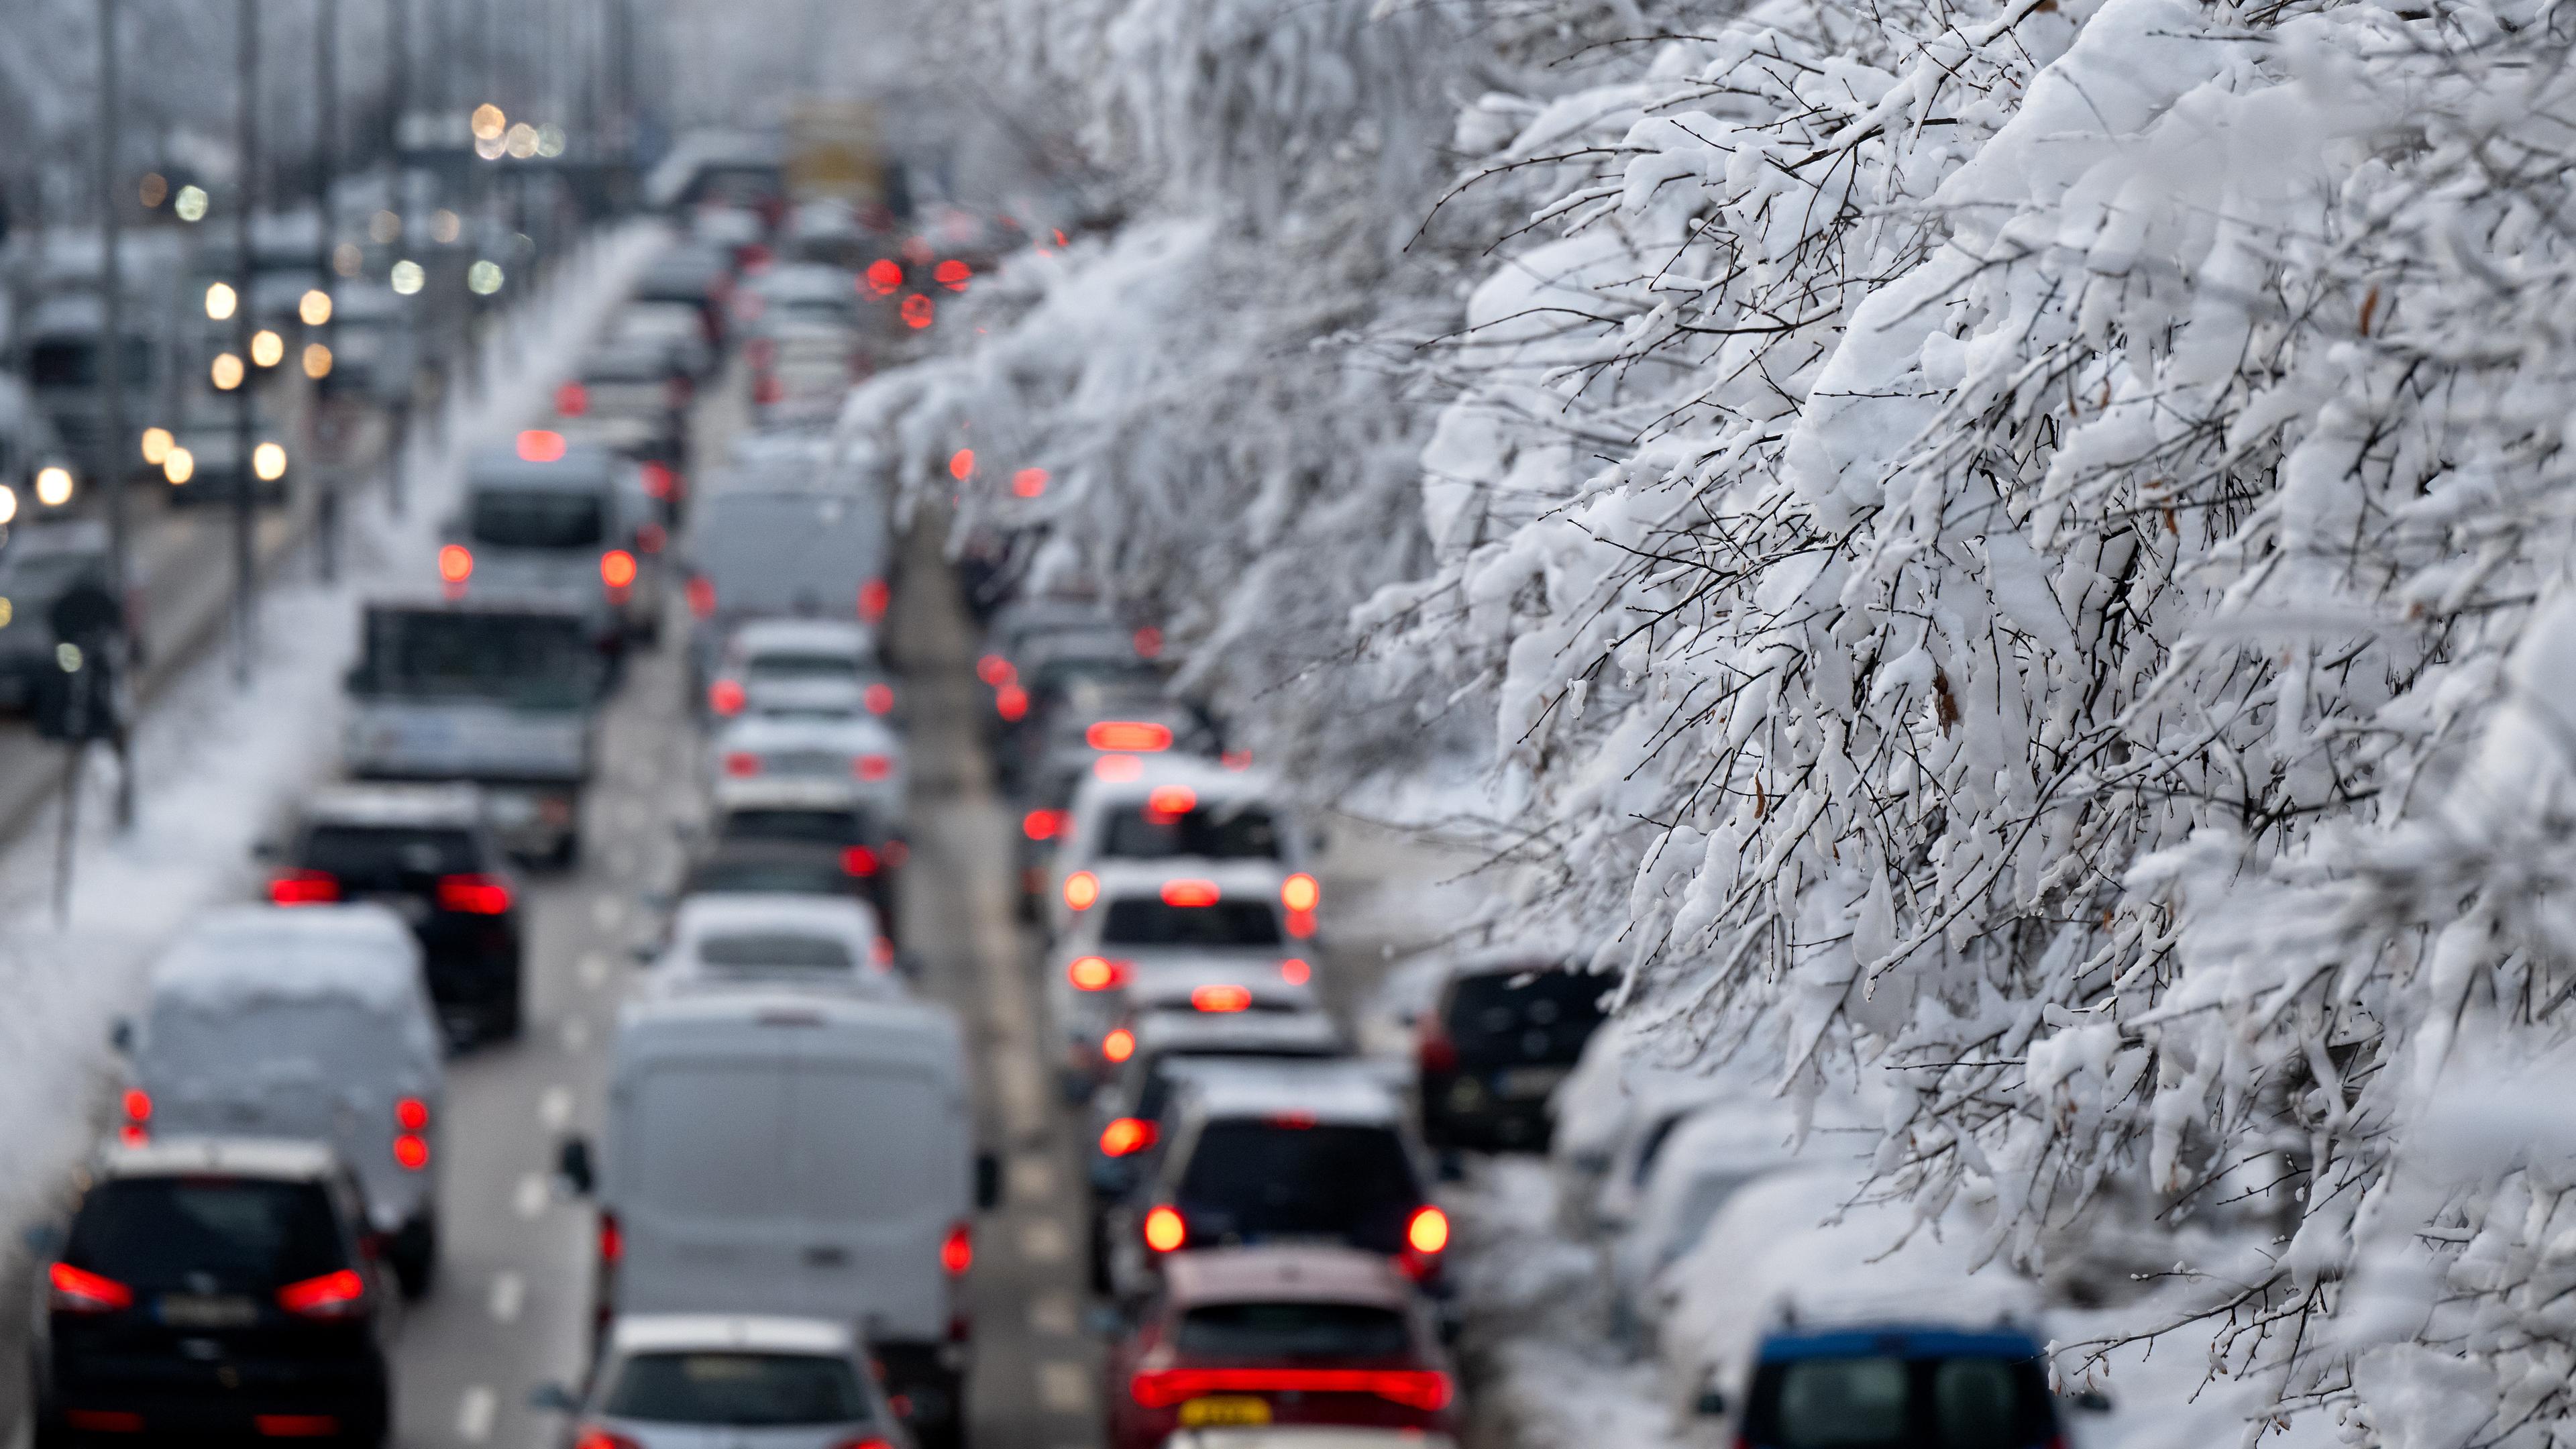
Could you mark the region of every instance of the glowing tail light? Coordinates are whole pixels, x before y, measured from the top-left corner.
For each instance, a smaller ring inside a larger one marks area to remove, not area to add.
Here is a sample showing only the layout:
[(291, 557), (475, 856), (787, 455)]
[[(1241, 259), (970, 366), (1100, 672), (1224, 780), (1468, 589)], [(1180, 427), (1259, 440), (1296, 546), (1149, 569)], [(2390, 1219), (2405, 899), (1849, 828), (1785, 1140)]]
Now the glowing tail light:
[(1099, 1140), (1100, 1149), (1105, 1156), (1122, 1157), (1135, 1154), (1153, 1146), (1158, 1138), (1158, 1124), (1131, 1116), (1114, 1119), (1105, 1126)]
[(1193, 1009), (1202, 1013), (1221, 1014), (1241, 1012), (1249, 1009), (1252, 1004), (1252, 992), (1244, 986), (1232, 984), (1217, 984), (1197, 987), (1191, 992), (1190, 999)]
[(328, 872), (313, 870), (294, 870), (279, 876), (270, 882), (269, 893), (272, 903), (282, 906), (290, 906), (333, 903), (340, 899), (339, 885), (335, 876)]
[(865, 273), (865, 284), (870, 291), (881, 297), (890, 295), (902, 287), (904, 279), (902, 267), (892, 259), (880, 258), (869, 265)]
[(1293, 911), (1287, 913), (1286, 930), (1291, 937), (1300, 940), (1311, 939), (1316, 933), (1315, 913), (1311, 910)]
[(883, 716), (891, 713), (895, 702), (894, 691), (890, 685), (881, 682), (868, 685), (863, 691), (862, 698), (864, 706), (871, 714)]
[(439, 877), (436, 888), (436, 901), (439, 909), (455, 913), (488, 916), (506, 914), (513, 905), (513, 895), (508, 882), (500, 877), (483, 874), (457, 874)]
[(599, 571), (604, 586), (611, 590), (624, 590), (634, 583), (638, 574), (638, 563), (635, 555), (623, 549), (610, 549), (600, 556)]
[(1282, 961), (1279, 968), (1282, 980), (1291, 985), (1306, 985), (1312, 978), (1312, 969), (1309, 963), (1299, 958), (1287, 958)]
[(469, 549), (460, 544), (449, 544), (440, 548), (437, 555), (437, 568), (442, 581), (451, 584), (462, 584), (470, 578), (474, 568), (474, 559)]
[(671, 499), (676, 491), (677, 477), (675, 471), (668, 465), (658, 462), (647, 462), (640, 466), (644, 489), (648, 496), (658, 501)]
[(917, 293), (906, 297), (900, 305), (900, 315), (907, 327), (916, 330), (928, 329), (935, 319), (935, 305), (929, 297)]
[(124, 1120), (123, 1137), (130, 1142), (143, 1140), (147, 1134), (148, 1126), (154, 1112), (154, 1103), (149, 1093), (141, 1088), (129, 1088), (122, 1093), (120, 1103)]
[(938, 284), (951, 291), (962, 292), (967, 289), (971, 276), (971, 270), (966, 262), (953, 258), (939, 262), (933, 270), (933, 278)]
[(767, 405), (781, 402), (785, 396), (784, 385), (775, 374), (764, 372), (755, 380), (753, 397), (756, 403)]
[(891, 602), (891, 588), (883, 578), (870, 578), (860, 586), (856, 600), (859, 618), (870, 626), (879, 623), (887, 613)]
[(762, 763), (760, 756), (749, 752), (736, 751), (727, 753), (723, 758), (722, 767), (725, 774), (733, 778), (747, 778), (756, 776), (761, 773)]
[(589, 399), (586, 387), (578, 381), (567, 381), (559, 386), (555, 393), (555, 409), (558, 414), (568, 417), (584, 416), (588, 411)]
[(711, 711), (720, 716), (732, 716), (740, 713), (747, 700), (745, 689), (739, 682), (727, 679), (716, 681), (709, 689), (709, 700)]
[(1015, 679), (1015, 669), (1008, 661), (996, 654), (987, 653), (979, 657), (976, 666), (976, 672), (978, 679), (989, 686), (998, 687)]
[(602, 1212), (597, 1219), (596, 1250), (599, 1261), (604, 1264), (615, 1264), (623, 1259), (623, 1236), (620, 1224), (615, 1214)]
[(415, 1133), (398, 1134), (393, 1143), (392, 1154), (398, 1166), (408, 1171), (420, 1171), (426, 1169), (430, 1160), (430, 1149), (425, 1137)]
[(1093, 992), (1110, 990), (1125, 986), (1130, 976), (1129, 963), (1094, 955), (1075, 958), (1067, 967), (1067, 979), (1077, 990)]
[(128, 1285), (93, 1272), (56, 1261), (48, 1269), (50, 1305), (53, 1311), (79, 1314), (112, 1312), (131, 1307), (134, 1301), (133, 1291)]
[(574, 1440), (574, 1449), (642, 1449), (636, 1441), (626, 1436), (613, 1433), (597, 1425), (586, 1425), (578, 1432)]
[(1163, 1408), (1213, 1394), (1344, 1394), (1376, 1397), (1414, 1410), (1435, 1411), (1447, 1406), (1455, 1393), (1447, 1375), (1437, 1370), (1240, 1367), (1186, 1367), (1140, 1372), (1130, 1380), (1130, 1396), (1143, 1408)]
[(1149, 819), (1159, 823), (1168, 823), (1193, 811), (1197, 805), (1196, 792), (1187, 786), (1166, 785), (1156, 787), (1149, 792), (1145, 809)]
[(262, 1414), (251, 1417), (255, 1432), (265, 1438), (331, 1438), (340, 1434), (340, 1421), (336, 1416), (317, 1414)]
[(1408, 1220), (1405, 1232), (1407, 1245), (1416, 1252), (1426, 1255), (1437, 1254), (1444, 1250), (1450, 1238), (1450, 1223), (1444, 1211), (1436, 1206), (1426, 1204), (1415, 1211)]
[(1140, 752), (1157, 752), (1167, 750), (1172, 744), (1172, 731), (1162, 724), (1142, 721), (1100, 721), (1086, 729), (1085, 740), (1094, 750)]
[(713, 581), (701, 575), (692, 577), (687, 583), (684, 590), (688, 606), (694, 618), (704, 620), (712, 617), (717, 607), (717, 594)]
[(1178, 1250), (1188, 1242), (1187, 1222), (1178, 1209), (1167, 1204), (1156, 1206), (1147, 1213), (1142, 1223), (1142, 1235), (1147, 1246), (1155, 1252), (1166, 1253)]
[(1026, 838), (1035, 841), (1049, 841), (1055, 839), (1064, 827), (1066, 812), (1047, 809), (1038, 809), (1027, 812), (1023, 819), (1023, 832)]
[(881, 782), (891, 778), (893, 771), (892, 757), (878, 754), (867, 754), (856, 757), (853, 762), (853, 772), (859, 780), (871, 782)]
[(1221, 891), (1214, 881), (1202, 878), (1176, 878), (1162, 883), (1159, 896), (1164, 904), (1178, 908), (1202, 908), (1216, 905), (1221, 900)]
[(407, 1132), (420, 1132), (426, 1130), (432, 1116), (426, 1100), (414, 1097), (405, 1097), (397, 1100), (395, 1107), (395, 1116), (398, 1127)]
[(520, 432), (516, 441), (516, 454), (520, 460), (535, 463), (550, 463), (562, 460), (567, 452), (567, 441), (561, 433), (542, 429), (531, 429)]
[(1289, 912), (1311, 912), (1318, 906), (1320, 894), (1319, 884), (1314, 876), (1301, 872), (1289, 876), (1283, 881), (1280, 890), (1282, 904)]
[(842, 867), (846, 875), (861, 878), (872, 877), (877, 873), (880, 863), (877, 853), (865, 845), (853, 845), (844, 849), (841, 856)]
[(1029, 699), (1024, 689), (1015, 682), (999, 687), (996, 692), (995, 703), (996, 712), (1005, 722), (1016, 723), (1025, 717), (1029, 708)]
[(289, 1284), (276, 1291), (277, 1303), (288, 1312), (306, 1318), (331, 1319), (350, 1317), (364, 1310), (365, 1304), (365, 1281), (355, 1270), (341, 1269)]
[(1100, 1049), (1101, 1056), (1107, 1061), (1113, 1063), (1123, 1063), (1133, 1056), (1136, 1044), (1134, 1033), (1124, 1026), (1112, 1030), (1104, 1036)]
[(952, 1224), (941, 1246), (940, 1259), (943, 1268), (950, 1276), (960, 1276), (968, 1271), (973, 1262), (973, 1248), (970, 1223), (963, 1219)]
[(1067, 877), (1062, 888), (1063, 899), (1068, 907), (1076, 912), (1086, 910), (1097, 901), (1100, 893), (1099, 883), (1095, 874), (1089, 871), (1077, 871)]

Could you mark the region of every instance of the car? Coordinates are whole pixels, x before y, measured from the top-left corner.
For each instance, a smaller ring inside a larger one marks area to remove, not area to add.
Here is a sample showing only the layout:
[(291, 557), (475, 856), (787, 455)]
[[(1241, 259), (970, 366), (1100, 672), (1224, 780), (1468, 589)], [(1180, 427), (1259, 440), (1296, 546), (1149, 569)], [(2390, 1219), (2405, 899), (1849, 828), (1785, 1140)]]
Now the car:
[(637, 299), (621, 307), (610, 324), (609, 338), (616, 345), (642, 345), (660, 349), (668, 371), (697, 383), (712, 375), (719, 360), (707, 341), (698, 309), (686, 302)]
[(702, 894), (682, 900), (673, 919), (668, 944), (655, 956), (652, 985), (657, 990), (720, 988), (753, 983), (896, 997), (904, 993), (894, 969), (895, 952), (870, 906), (845, 898)]
[(674, 893), (648, 903), (660, 908), (704, 894), (808, 896), (869, 902), (874, 893), (866, 878), (851, 875), (838, 855), (795, 842), (740, 840), (718, 843), (689, 864)]
[(908, 999), (872, 999), (757, 985), (631, 1001), (622, 1012), (612, 1054), (608, 1116), (595, 1178), (587, 1142), (568, 1139), (559, 1165), (567, 1182), (598, 1197), (595, 1304), (603, 1322), (619, 1313), (725, 1312), (809, 1315), (869, 1325), (869, 1346), (926, 1442), (953, 1444), (962, 1418), (961, 1382), (972, 1342), (963, 1281), (973, 1261), (972, 1215), (998, 1195), (998, 1164), (976, 1152), (965, 1047), (957, 1018), (943, 1007)]
[(740, 1314), (633, 1314), (614, 1319), (605, 1335), (587, 1395), (577, 1396), (561, 1386), (542, 1386), (531, 1402), (572, 1415), (571, 1444), (628, 1449), (699, 1449), (717, 1436), (755, 1441), (765, 1449), (910, 1449), (910, 1437), (871, 1369), (868, 1350), (847, 1320)]
[(1409, 1131), (1399, 1096), (1368, 1064), (1352, 1061), (1260, 1062), (1217, 1060), (1190, 1064), (1178, 1074), (1161, 1122), (1162, 1137), (1132, 1193), (1108, 1211), (1112, 1287), (1128, 1302), (1148, 1292), (1168, 1260), (1193, 1249), (1281, 1242), (1329, 1242), (1379, 1255), (1416, 1283), (1438, 1289), (1450, 1230), (1447, 1214), (1430, 1200), (1424, 1157)]
[[(104, 525), (92, 519), (14, 526), (7, 530), (7, 545), (0, 554), (0, 672), (0, 708), (34, 709), (45, 676), (60, 673), (49, 615), (55, 603), (76, 586), (89, 585), (105, 588), (109, 574), (108, 542)], [(136, 607), (142, 591), (130, 587), (127, 614), (129, 632), (139, 626)]]
[(707, 711), (720, 718), (767, 713), (797, 716), (864, 714), (884, 719), (896, 718), (898, 700), (894, 682), (881, 665), (874, 630), (851, 621), (774, 617), (746, 622), (734, 630), (718, 656), (706, 697)]
[(594, 638), (609, 650), (650, 635), (659, 617), (660, 557), (638, 547), (638, 532), (648, 524), (659, 526), (639, 466), (602, 446), (570, 440), (556, 430), (528, 429), (507, 448), (482, 451), (468, 460), (460, 511), (448, 521), (436, 561), (440, 582), (452, 596), (543, 600), (584, 612)]
[(752, 369), (752, 395), (762, 427), (830, 422), (838, 416), (838, 403), (853, 383), (867, 377), (870, 359), (850, 327), (808, 310), (796, 309), (767, 315), (747, 325), (743, 352)]
[(293, 487), (293, 448), (289, 443), (289, 430), (278, 421), (272, 409), (253, 398), (251, 443), (246, 457), (238, 424), (238, 405), (233, 395), (192, 387), (185, 390), (178, 416), (171, 429), (174, 445), (163, 466), (168, 501), (175, 506), (233, 502), (247, 486), (255, 503), (266, 507), (285, 503)]
[(119, 1140), (139, 1144), (163, 1135), (226, 1135), (308, 1139), (333, 1148), (361, 1188), (367, 1230), (381, 1234), (386, 1257), (408, 1296), (428, 1292), (438, 1263), (439, 1137), (445, 1116), (442, 1036), (421, 983), (420, 950), (400, 920), (378, 905), (347, 905), (295, 910), (258, 906), (223, 906), (197, 916), (154, 964), (141, 1021), (120, 1023), (116, 1036), (123, 1061)]
[(326, 787), (306, 801), (287, 843), (267, 851), (279, 868), (266, 887), (269, 900), (284, 907), (365, 901), (383, 906), (405, 922), (419, 943), (429, 994), (450, 1034), (460, 1041), (515, 1039), (524, 1017), (522, 885), (490, 825), (481, 790), (466, 784), (364, 784)]
[(1051, 952), (1045, 982), (1070, 1071), (1085, 1082), (1096, 1073), (1101, 1038), (1128, 1012), (1166, 1003), (1195, 1003), (1205, 1010), (1312, 1010), (1314, 969), (1303, 944), (1290, 939), (1279, 903), (1280, 873), (1272, 861), (1191, 862), (1186, 874), (1162, 862), (1103, 862), (1098, 870), (1067, 876), (1064, 897), (1075, 905), (1072, 924)]
[(703, 335), (711, 348), (722, 345), (733, 284), (734, 263), (728, 249), (715, 243), (689, 240), (665, 249), (650, 262), (632, 290), (630, 304), (667, 303), (688, 306), (696, 315)]
[(893, 908), (899, 896), (899, 878), (909, 852), (905, 841), (883, 823), (883, 817), (839, 783), (756, 777), (722, 779), (712, 792), (711, 850), (750, 844), (807, 851), (812, 858), (836, 863), (846, 876), (866, 888), (867, 898), (891, 934), (900, 928)]
[(30, 1369), (36, 1444), (52, 1446), (108, 1435), (211, 1439), (296, 1437), (363, 1446), (383, 1444), (389, 1429), (389, 1377), (385, 1344), (394, 1314), (357, 1184), (328, 1148), (312, 1142), (223, 1137), (165, 1137), (104, 1147), (89, 1171), (65, 1233), (50, 1234), (38, 1272)]
[[(1064, 930), (1073, 914), (1061, 891), (1065, 876), (1109, 860), (1166, 862), (1253, 860), (1277, 862), (1282, 872), (1282, 907), (1293, 915), (1303, 912), (1308, 935), (1321, 898), (1310, 852), (1311, 839), (1269, 776), (1230, 769), (1187, 755), (1152, 755), (1129, 779), (1111, 779), (1087, 769), (1067, 809), (1026, 811), (1021, 825), (1024, 839), (1053, 842), (1052, 879), (1044, 895), (1052, 929)], [(1114, 723), (1102, 737), (1119, 739)]]
[(1290, 1424), (1267, 1427), (1238, 1427), (1183, 1430), (1164, 1440), (1164, 1449), (1456, 1449), (1453, 1436), (1410, 1430), (1392, 1430), (1337, 1426)]
[[(1721, 1062), (1678, 1062), (1655, 1049), (1638, 1024), (1614, 1017), (1591, 1036), (1574, 1070), (1553, 1095), (1549, 1158), (1561, 1223), (1571, 1235), (1605, 1240), (1617, 1236), (1635, 1219), (1641, 1194), (1670, 1136), (1697, 1111), (1714, 1104), (1762, 1098), (1769, 1082), (1751, 1062), (1767, 1059), (1749, 1050)], [(1401, 1033), (1402, 1051), (1411, 1054), (1413, 1024), (1438, 988), (1435, 980), (1423, 990)], [(1446, 967), (1442, 958), (1422, 957), (1418, 964)]]
[(903, 738), (879, 721), (866, 715), (807, 718), (766, 714), (733, 719), (716, 732), (707, 747), (707, 779), (711, 792), (729, 781), (756, 779), (790, 780), (832, 787), (885, 818), (899, 817), (905, 809), (907, 776)]
[(787, 318), (848, 333), (859, 323), (859, 280), (854, 274), (839, 267), (815, 263), (793, 263), (773, 267), (749, 281), (737, 298), (737, 317), (768, 323)]
[(1424, 1139), (1436, 1149), (1546, 1151), (1550, 1129), (1550, 1098), (1573, 1070), (1589, 1038), (1607, 1016), (1602, 1002), (1615, 982), (1567, 967), (1561, 954), (1541, 954), (1524, 947), (1502, 947), (1466, 954), (1451, 963), (1431, 1004), (1417, 1019), (1415, 1048)]
[[(1711, 1222), (1737, 1192), (1764, 1177), (1799, 1163), (1803, 1149), (1816, 1148), (1812, 1132), (1786, 1104), (1764, 1097), (1743, 1097), (1707, 1105), (1675, 1126), (1650, 1161), (1631, 1224), (1613, 1240), (1609, 1257), (1613, 1329), (1625, 1333), (1651, 1335), (1665, 1299), (1654, 1290), (1659, 1277), (1701, 1240)], [(1842, 1115), (1827, 1107), (1828, 1122)]]
[(1434, 1322), (1407, 1279), (1383, 1257), (1346, 1248), (1270, 1245), (1178, 1253), (1167, 1263), (1157, 1295), (1106, 1356), (1107, 1449), (1157, 1449), (1176, 1431), (1222, 1427), (1340, 1425), (1446, 1435), (1455, 1432), (1456, 1386)]
[[(1883, 1320), (1783, 1327), (1765, 1335), (1756, 1350), (1735, 1418), (1738, 1444), (1757, 1449), (1908, 1449), (1931, 1443), (1946, 1449), (2041, 1449), (2066, 1442), (2041, 1344), (2029, 1330), (2015, 1325)], [(1704, 1414), (1722, 1415), (1728, 1408), (1723, 1391), (1712, 1391), (1701, 1407)]]
[(694, 622), (691, 653), (693, 689), (702, 700), (716, 678), (721, 646), (743, 622), (767, 618), (843, 621), (874, 629), (890, 603), (891, 538), (883, 501), (852, 489), (836, 478), (827, 451), (796, 438), (780, 457), (763, 454), (713, 473), (693, 498), (681, 555), (687, 576), (686, 600)]

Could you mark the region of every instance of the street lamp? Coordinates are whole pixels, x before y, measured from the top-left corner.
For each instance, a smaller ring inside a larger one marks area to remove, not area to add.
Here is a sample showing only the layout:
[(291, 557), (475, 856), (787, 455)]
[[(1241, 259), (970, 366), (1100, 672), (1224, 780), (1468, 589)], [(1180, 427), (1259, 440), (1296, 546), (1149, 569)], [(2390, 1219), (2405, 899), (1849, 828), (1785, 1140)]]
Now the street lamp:
[(238, 306), (238, 295), (234, 287), (224, 282), (218, 281), (210, 284), (206, 289), (204, 302), (205, 312), (209, 319), (217, 321), (232, 319)]

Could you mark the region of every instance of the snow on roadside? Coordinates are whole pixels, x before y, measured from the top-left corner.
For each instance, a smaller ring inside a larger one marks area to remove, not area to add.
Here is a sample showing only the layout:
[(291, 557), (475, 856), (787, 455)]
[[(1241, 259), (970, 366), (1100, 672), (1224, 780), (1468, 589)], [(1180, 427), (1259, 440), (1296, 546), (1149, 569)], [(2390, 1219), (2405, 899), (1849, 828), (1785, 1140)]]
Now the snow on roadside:
[(0, 1018), (0, 1219), (8, 1252), (23, 1226), (40, 1219), (94, 1138), (111, 1022), (136, 1004), (149, 960), (191, 915), (209, 904), (246, 898), (253, 879), (249, 849), (291, 796), (336, 767), (340, 683), (355, 650), (359, 600), (384, 580), (411, 574), (404, 561), (424, 558), (465, 453), (527, 422), (634, 275), (663, 241), (659, 227), (634, 226), (603, 235), (567, 261), (552, 285), (486, 341), (484, 386), (452, 407), (440, 451), (413, 459), (411, 509), (395, 520), (375, 491), (347, 510), (342, 582), (323, 587), (294, 562), (261, 593), (252, 689), (233, 688), (229, 641), (208, 649), (162, 696), (137, 729), (138, 822), (123, 838), (104, 831), (112, 771), (100, 752), (84, 785), (68, 922), (57, 926), (52, 907), (57, 810), (50, 809), (0, 853), (0, 994), (11, 1006)]

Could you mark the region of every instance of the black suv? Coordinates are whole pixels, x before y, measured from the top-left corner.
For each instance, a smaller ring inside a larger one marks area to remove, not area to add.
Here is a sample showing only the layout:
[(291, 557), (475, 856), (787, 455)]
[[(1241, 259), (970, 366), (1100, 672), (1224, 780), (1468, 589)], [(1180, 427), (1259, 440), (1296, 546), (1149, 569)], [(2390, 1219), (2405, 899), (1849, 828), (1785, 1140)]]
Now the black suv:
[(1435, 1002), (1415, 1023), (1423, 1138), (1435, 1149), (1546, 1150), (1552, 1126), (1549, 1103), (1556, 1086), (1569, 1074), (1604, 1015), (1600, 1000), (1613, 984), (1604, 978), (1566, 970), (1559, 961), (1501, 954), (1464, 961), (1447, 977)]
[(56, 1252), (40, 1271), (31, 1364), (37, 1446), (54, 1446), (95, 1436), (212, 1438), (297, 1437), (374, 1447), (387, 1435), (390, 1392), (381, 1321), (387, 1294), (376, 1264), (377, 1240), (362, 1235), (363, 1199), (345, 1169), (319, 1145), (260, 1139), (174, 1138), (106, 1149)]
[(478, 792), (472, 786), (340, 786), (323, 791), (306, 806), (289, 845), (276, 853), (281, 868), (269, 884), (269, 898), (280, 906), (368, 900), (386, 906), (407, 920), (422, 947), (427, 989), (449, 1032), (460, 1039), (515, 1039), (522, 1023), (520, 884), (485, 821)]

